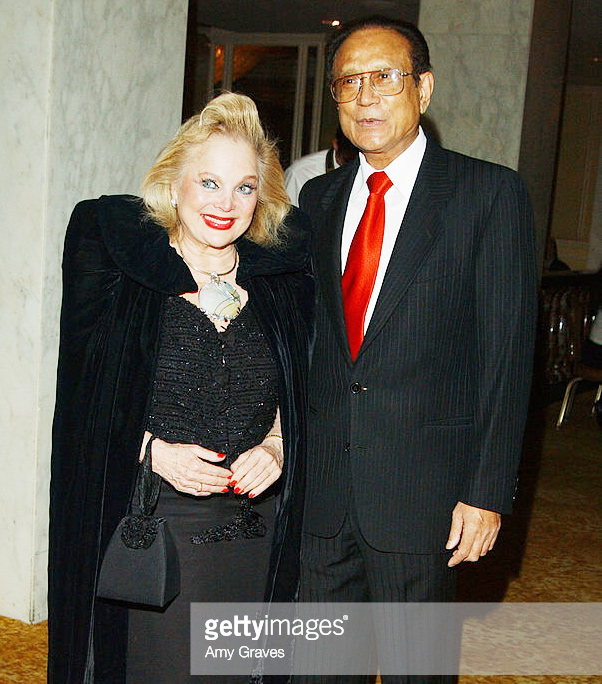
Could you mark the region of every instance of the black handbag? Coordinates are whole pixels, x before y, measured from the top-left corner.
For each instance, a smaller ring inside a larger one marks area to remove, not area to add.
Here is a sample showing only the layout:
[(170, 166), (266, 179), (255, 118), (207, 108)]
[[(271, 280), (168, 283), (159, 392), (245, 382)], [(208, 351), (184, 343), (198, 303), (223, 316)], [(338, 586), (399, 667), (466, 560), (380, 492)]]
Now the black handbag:
[(139, 511), (133, 512), (134, 507), (130, 501), (130, 512), (119, 523), (108, 544), (102, 562), (97, 584), (96, 596), (100, 598), (162, 608), (180, 593), (180, 569), (177, 549), (165, 518), (151, 515), (157, 503), (162, 478), (152, 472), (151, 453), (152, 437), (147, 444), (144, 457), (139, 468), (134, 495), (138, 494)]

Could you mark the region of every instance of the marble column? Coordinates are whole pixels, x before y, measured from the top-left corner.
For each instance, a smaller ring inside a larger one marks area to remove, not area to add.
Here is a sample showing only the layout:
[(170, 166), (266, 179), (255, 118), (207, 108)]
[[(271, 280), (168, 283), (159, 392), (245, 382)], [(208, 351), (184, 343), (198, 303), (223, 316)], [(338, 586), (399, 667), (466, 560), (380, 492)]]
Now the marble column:
[(51, 420), (53, 412), (61, 288), (60, 263), (65, 228), (73, 205), (80, 199), (111, 193), (137, 193), (143, 175), (162, 145), (180, 124), (188, 0), (33, 0), (25, 5), (9, 0), (0, 0), (0, 74), (3, 85), (0, 103), (0, 150), (0, 182), (3, 192), (2, 248), (0, 252), (0, 378), (0, 466), (0, 614), (33, 623), (46, 617), (47, 524)]
[(517, 168), (520, 145), (525, 90), (528, 66), (531, 20), (534, 0), (454, 0), (421, 0), (419, 26), (429, 43), (435, 78), (435, 90), (428, 114), (444, 146), (474, 156)]

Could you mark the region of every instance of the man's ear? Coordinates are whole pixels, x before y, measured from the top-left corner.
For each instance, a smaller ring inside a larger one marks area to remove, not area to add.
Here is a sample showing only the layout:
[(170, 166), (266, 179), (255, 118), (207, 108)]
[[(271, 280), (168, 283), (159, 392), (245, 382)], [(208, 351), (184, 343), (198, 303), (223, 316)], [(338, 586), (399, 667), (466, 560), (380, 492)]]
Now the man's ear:
[(422, 115), (427, 111), (432, 95), (434, 88), (434, 76), (432, 72), (428, 71), (420, 75), (418, 84), (420, 101), (420, 111)]

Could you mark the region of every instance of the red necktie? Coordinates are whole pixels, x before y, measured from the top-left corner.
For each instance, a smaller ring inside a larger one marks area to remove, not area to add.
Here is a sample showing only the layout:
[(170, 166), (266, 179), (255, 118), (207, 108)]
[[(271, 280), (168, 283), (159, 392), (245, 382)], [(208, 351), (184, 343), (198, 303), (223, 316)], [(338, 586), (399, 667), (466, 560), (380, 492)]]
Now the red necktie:
[(367, 181), (370, 194), (363, 214), (351, 244), (344, 273), (342, 279), (342, 287), (345, 318), (351, 355), (354, 361), (358, 353), (364, 337), (364, 325), (366, 313), (377, 274), (384, 233), (385, 215), (385, 206), (384, 195), (393, 184), (383, 171), (371, 174)]

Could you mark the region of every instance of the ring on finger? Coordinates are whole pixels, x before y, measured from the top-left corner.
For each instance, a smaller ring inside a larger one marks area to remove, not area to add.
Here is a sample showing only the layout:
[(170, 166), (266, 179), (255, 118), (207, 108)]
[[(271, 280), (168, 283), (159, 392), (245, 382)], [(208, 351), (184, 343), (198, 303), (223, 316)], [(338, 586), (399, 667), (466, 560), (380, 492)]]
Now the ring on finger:
[(198, 488), (197, 486), (197, 491), (198, 493), (202, 493), (203, 491), (203, 482), (200, 482)]

